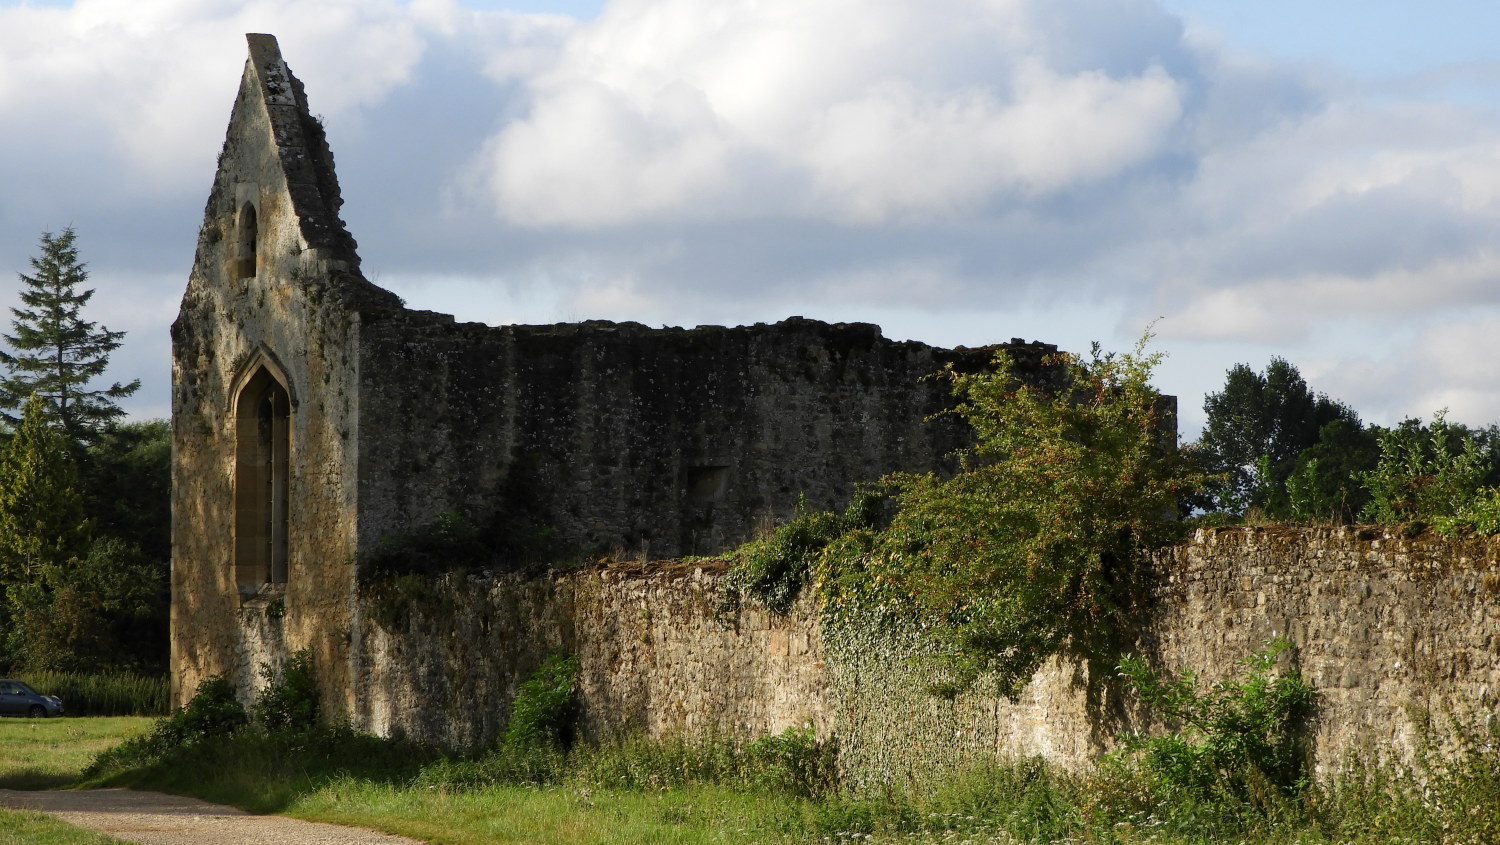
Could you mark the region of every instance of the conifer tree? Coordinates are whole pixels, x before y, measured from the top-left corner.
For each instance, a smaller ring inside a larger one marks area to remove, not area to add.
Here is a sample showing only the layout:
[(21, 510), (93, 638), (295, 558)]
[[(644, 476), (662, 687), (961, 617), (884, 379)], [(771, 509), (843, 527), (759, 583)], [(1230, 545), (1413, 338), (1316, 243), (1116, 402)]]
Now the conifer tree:
[(34, 275), (20, 274), (22, 308), (12, 308), (14, 334), (2, 335), (15, 354), (0, 351), (0, 362), (8, 372), (0, 383), (0, 416), (15, 425), (19, 417), (5, 412), (19, 410), (34, 393), (47, 401), (47, 412), (58, 420), (64, 433), (74, 444), (91, 441), (106, 424), (124, 414), (115, 401), (137, 391), (139, 380), (102, 389), (89, 389), (89, 384), (104, 373), (111, 353), (120, 346), (124, 332), (114, 332), (82, 318), (81, 313), (95, 290), (78, 290), (88, 277), (86, 266), (78, 260), (74, 229), (68, 227), (60, 235), (42, 234), (40, 256), (31, 259)]
[(88, 553), (90, 534), (73, 457), (64, 437), (48, 420), (44, 399), (34, 395), (26, 404), (21, 420), (0, 460), (0, 578), (0, 585), (8, 589), (33, 581), (45, 567), (63, 565)]

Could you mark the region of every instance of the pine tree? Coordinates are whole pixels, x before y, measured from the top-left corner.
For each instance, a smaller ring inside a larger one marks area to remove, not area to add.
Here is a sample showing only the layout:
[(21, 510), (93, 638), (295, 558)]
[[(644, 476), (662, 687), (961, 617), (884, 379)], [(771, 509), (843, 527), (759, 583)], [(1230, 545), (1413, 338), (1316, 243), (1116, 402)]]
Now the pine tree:
[(115, 332), (80, 317), (95, 290), (78, 290), (88, 277), (85, 264), (79, 263), (74, 230), (68, 227), (58, 237), (45, 232), (41, 239), (41, 256), (30, 259), (35, 275), (20, 274), (22, 308), (12, 308), (14, 335), (3, 335), (16, 354), (0, 351), (0, 361), (9, 373), (0, 384), (0, 416), (15, 425), (19, 417), (4, 412), (20, 409), (33, 394), (41, 396), (69, 439), (75, 444), (91, 441), (104, 426), (124, 413), (115, 402), (137, 391), (139, 380), (123, 385), (117, 382), (105, 389), (89, 389), (88, 384), (104, 373), (111, 353), (119, 347), (125, 332)]

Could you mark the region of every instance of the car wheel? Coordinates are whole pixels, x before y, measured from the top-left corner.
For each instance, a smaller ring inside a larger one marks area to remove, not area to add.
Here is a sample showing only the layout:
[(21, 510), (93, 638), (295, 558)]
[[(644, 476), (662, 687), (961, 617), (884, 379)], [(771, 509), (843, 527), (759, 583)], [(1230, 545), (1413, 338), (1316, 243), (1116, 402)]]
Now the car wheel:
[(45, 718), (47, 715), (45, 708), (40, 705), (32, 705), (29, 710), (29, 716), (34, 719), (39, 718)]

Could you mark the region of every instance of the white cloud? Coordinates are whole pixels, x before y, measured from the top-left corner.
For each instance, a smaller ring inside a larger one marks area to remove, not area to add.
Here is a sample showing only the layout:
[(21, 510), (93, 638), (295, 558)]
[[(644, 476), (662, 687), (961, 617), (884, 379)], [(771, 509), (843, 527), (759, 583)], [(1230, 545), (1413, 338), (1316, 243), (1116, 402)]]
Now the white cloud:
[[(157, 273), (167, 303), (179, 293), (250, 31), (274, 32), (330, 131), (352, 227), (371, 275), (397, 281), (416, 304), (492, 319), (632, 318), (650, 323), (773, 319), (790, 314), (886, 314), (936, 343), (1027, 335), (1083, 348), (1102, 325), (1119, 325), (1122, 342), (1160, 314), (1164, 346), (1215, 380), (1238, 359), (1261, 367), (1272, 354), (1321, 363), (1318, 386), (1375, 415), (1442, 402), (1482, 415), (1491, 403), (1476, 349), (1489, 356), (1500, 275), (1500, 116), (1485, 98), (1446, 97), (1444, 85), (1362, 88), (1319, 67), (1227, 54), (1211, 33), (1190, 32), (1150, 0), (613, 0), (596, 20), (469, 10), (454, 0), (78, 0), (70, 8), (0, 6), (0, 268), (22, 269), (40, 231), (76, 223), (99, 286), (129, 289)], [(165, 305), (142, 315), (126, 310), (134, 333), (165, 333)]]
[(569, 37), (556, 67), (532, 80), (533, 109), (497, 134), (484, 159), (496, 201), (506, 219), (519, 224), (593, 226), (629, 223), (651, 218), (740, 219), (768, 214), (830, 218), (855, 223), (954, 218), (1014, 194), (1031, 199), (1107, 179), (1161, 152), (1182, 112), (1180, 84), (1154, 58), (1132, 63), (1126, 71), (1073, 66), (1065, 29), (1037, 11), (1046, 4), (952, 0), (932, 6), (885, 0), (807, 4), (798, 0), (731, 0), (707, 5), (686, 0), (620, 0)]

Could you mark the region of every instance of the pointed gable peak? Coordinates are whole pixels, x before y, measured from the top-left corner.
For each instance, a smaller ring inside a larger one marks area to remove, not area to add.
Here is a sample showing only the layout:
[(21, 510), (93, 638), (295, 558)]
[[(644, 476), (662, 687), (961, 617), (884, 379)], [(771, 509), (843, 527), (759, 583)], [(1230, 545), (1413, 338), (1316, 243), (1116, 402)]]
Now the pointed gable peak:
[[(273, 146), (265, 163), (271, 164), (271, 173), (250, 174), (261, 182), (268, 176), (279, 176), (302, 238), (308, 248), (327, 252), (327, 256), (357, 268), (356, 245), (338, 215), (342, 200), (331, 154), (321, 122), (311, 115), (302, 84), (293, 74), (283, 58), (276, 38), (271, 34), (252, 33), (246, 35), (249, 54), (237, 109), (251, 109), (260, 113), (252, 120), (243, 120), (250, 115), (233, 115), (226, 148), (235, 141), (234, 133), (250, 126), (268, 124), (269, 133), (259, 136)], [(243, 182), (244, 175), (235, 173), (231, 178)]]

